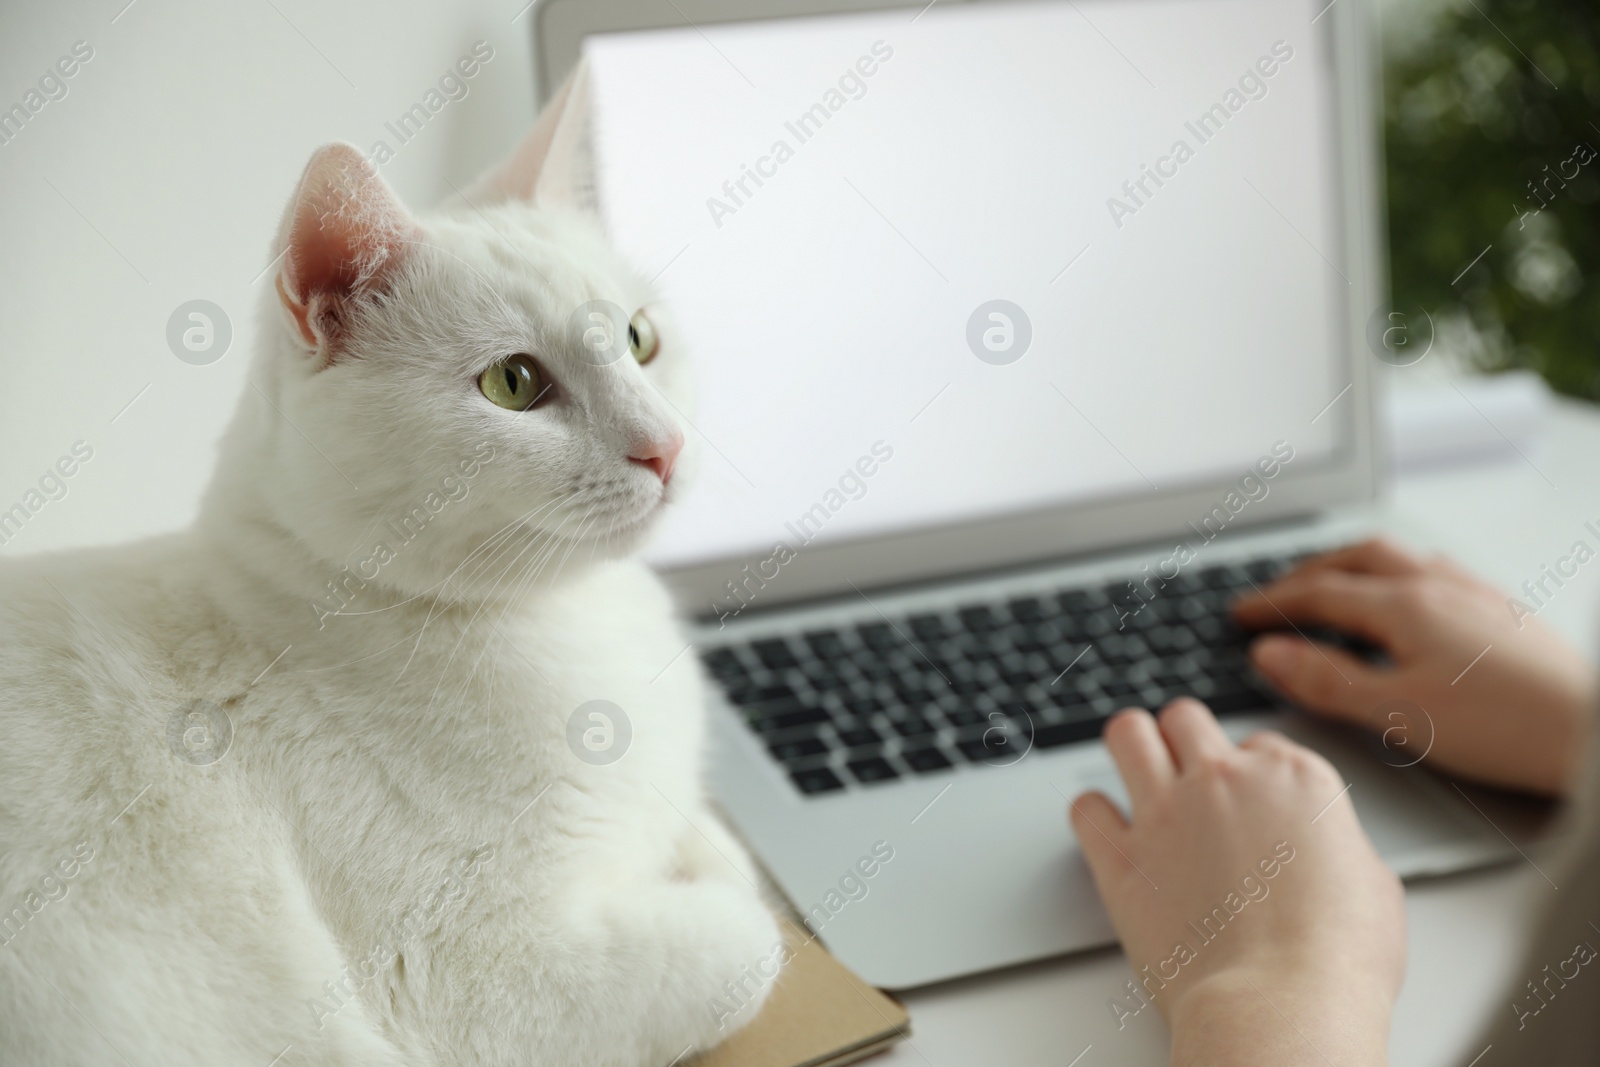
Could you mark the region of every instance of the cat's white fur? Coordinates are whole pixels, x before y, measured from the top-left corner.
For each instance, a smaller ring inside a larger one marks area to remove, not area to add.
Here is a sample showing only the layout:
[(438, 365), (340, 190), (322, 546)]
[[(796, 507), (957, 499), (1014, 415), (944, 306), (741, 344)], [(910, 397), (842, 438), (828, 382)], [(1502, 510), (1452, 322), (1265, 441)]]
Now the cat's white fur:
[[(503, 1064), (665, 1067), (688, 1049), (711, 1046), (755, 1013), (714, 1009), (733, 981), (752, 1007), (766, 994), (750, 969), (768, 970), (780, 934), (757, 892), (750, 860), (709, 810), (701, 789), (701, 679), (659, 581), (630, 554), (684, 474), (667, 483), (627, 456), (680, 434), (686, 376), (682, 348), (658, 309), (663, 351), (651, 364), (586, 362), (565, 327), (570, 311), (591, 298), (647, 308), (651, 291), (580, 215), (558, 209), (548, 189), (573, 190), (572, 92), (565, 92), (514, 156), (446, 213), (415, 220), (348, 146), (330, 146), (313, 158), (280, 235), (282, 294), (267, 292), (262, 343), (196, 527), (136, 545), (10, 561), (0, 573), (0, 1063), (21, 1065), (160, 1064), (164, 1067)], [(554, 400), (524, 414), (493, 407), (476, 388), (477, 372), (514, 352), (534, 352), (559, 387)], [(569, 716), (596, 698), (614, 702), (631, 721), (630, 747), (611, 764), (586, 762), (569, 741)], [(306, 266), (331, 233), (347, 260), (330, 296), (306, 290)], [(406, 515), (422, 533), (401, 541)]]

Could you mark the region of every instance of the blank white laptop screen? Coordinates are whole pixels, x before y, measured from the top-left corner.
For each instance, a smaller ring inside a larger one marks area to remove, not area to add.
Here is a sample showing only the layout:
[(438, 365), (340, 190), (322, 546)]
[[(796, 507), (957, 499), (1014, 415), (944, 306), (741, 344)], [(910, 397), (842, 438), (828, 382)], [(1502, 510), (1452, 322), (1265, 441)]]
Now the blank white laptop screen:
[[(1329, 403), (1350, 380), (1341, 321), (1349, 286), (1340, 270), (1330, 61), (1307, 5), (1276, 0), (1036, 0), (599, 35), (584, 44), (592, 78), (598, 189), (608, 229), (669, 300), (695, 370), (699, 481), (653, 543), (650, 560), (665, 567), (762, 554), (779, 541), (795, 546), (797, 520), (825, 501), (829, 517), (816, 537), (835, 541), (1238, 477), (1281, 440), (1304, 467), (1329, 458), (1350, 425)], [(868, 456), (871, 477), (840, 478)]]

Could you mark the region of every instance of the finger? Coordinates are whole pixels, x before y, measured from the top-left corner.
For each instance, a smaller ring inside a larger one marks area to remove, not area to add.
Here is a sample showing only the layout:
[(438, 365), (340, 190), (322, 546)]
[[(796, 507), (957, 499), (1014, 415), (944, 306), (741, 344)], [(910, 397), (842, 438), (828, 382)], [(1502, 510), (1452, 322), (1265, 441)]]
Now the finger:
[(1135, 819), (1142, 809), (1171, 787), (1176, 777), (1176, 769), (1172, 756), (1153, 717), (1143, 709), (1126, 709), (1113, 717), (1104, 728), (1103, 737), (1129, 794)]
[(1280, 732), (1275, 730), (1261, 730), (1251, 734), (1239, 744), (1241, 750), (1257, 752), (1276, 751), (1284, 751), (1294, 747), (1293, 742)]
[(1192, 698), (1180, 698), (1167, 705), (1159, 714), (1158, 725), (1175, 757), (1179, 772), (1199, 765), (1208, 759), (1224, 756), (1234, 749), (1234, 745), (1221, 728), (1212, 712), (1201, 702)]
[(1237, 602), (1233, 610), (1236, 620), (1245, 627), (1263, 629), (1303, 623), (1329, 626), (1388, 645), (1399, 624), (1395, 603), (1399, 584), (1394, 579), (1335, 571), (1323, 571), (1311, 574), (1292, 576)]
[(1104, 793), (1093, 791), (1078, 796), (1069, 807), (1069, 819), (1102, 896), (1106, 897), (1120, 875), (1133, 866), (1128, 854), (1131, 849), (1131, 828), (1122, 813)]
[(1386, 576), (1408, 576), (1421, 573), (1428, 567), (1423, 558), (1387, 538), (1379, 537), (1314, 557), (1303, 562), (1290, 574), (1302, 574), (1325, 570), (1340, 570), (1355, 573)]
[(1364, 722), (1377, 704), (1391, 675), (1338, 648), (1285, 635), (1268, 635), (1255, 640), (1249, 653), (1256, 669), (1281, 692), (1306, 709), (1345, 721)]

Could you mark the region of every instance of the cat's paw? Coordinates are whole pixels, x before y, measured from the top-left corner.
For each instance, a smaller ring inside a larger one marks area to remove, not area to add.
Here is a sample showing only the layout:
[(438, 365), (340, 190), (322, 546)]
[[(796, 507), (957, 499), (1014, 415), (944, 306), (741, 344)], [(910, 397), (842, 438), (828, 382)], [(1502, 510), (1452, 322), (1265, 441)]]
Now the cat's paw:
[(752, 887), (727, 883), (704, 885), (705, 901), (718, 917), (719, 935), (714, 958), (707, 958), (708, 977), (703, 1016), (695, 1022), (694, 1047), (704, 1049), (721, 1042), (755, 1018), (794, 952), (776, 918)]

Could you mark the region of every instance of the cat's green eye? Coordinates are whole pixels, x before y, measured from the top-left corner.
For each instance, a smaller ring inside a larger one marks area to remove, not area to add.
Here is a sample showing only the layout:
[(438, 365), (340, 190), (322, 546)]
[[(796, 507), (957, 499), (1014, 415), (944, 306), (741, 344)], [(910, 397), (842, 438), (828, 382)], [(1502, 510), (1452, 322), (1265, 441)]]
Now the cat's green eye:
[(630, 348), (635, 358), (640, 365), (649, 363), (656, 355), (659, 349), (659, 338), (653, 323), (642, 309), (632, 317), (629, 327)]
[(480, 377), (479, 384), (483, 395), (498, 406), (514, 411), (525, 411), (532, 407), (546, 388), (538, 367), (530, 355), (518, 353), (486, 369)]

